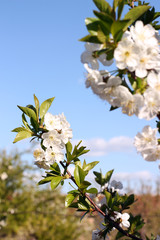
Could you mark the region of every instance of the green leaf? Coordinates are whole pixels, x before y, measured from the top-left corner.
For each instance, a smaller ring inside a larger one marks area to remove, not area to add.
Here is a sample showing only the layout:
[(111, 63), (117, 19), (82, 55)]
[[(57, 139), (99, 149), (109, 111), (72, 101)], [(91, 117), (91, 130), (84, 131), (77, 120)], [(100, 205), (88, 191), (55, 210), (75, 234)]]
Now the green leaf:
[(86, 160), (84, 159), (83, 166), (82, 167), (83, 171), (84, 169), (87, 164), (86, 165)]
[(95, 161), (90, 163), (89, 163), (85, 165), (83, 165), (83, 170), (88, 172), (96, 166), (99, 162), (100, 161)]
[(25, 128), (23, 127), (19, 127), (14, 129), (13, 128), (12, 132), (20, 132), (25, 130)]
[(114, 22), (113, 23), (111, 27), (111, 32), (114, 39), (114, 40), (118, 41), (116, 40), (120, 40), (121, 39), (117, 39), (120, 33), (121, 35), (123, 34), (123, 30), (125, 27), (126, 25), (127, 27), (130, 20), (119, 20)]
[(113, 3), (113, 9), (116, 10), (117, 6), (118, 8), (119, 2), (121, 0), (114, 0)]
[(99, 26), (99, 28), (97, 32), (97, 36), (101, 43), (105, 43), (107, 39), (107, 35), (103, 33), (103, 32)]
[(79, 186), (80, 189), (86, 189), (89, 185), (90, 187), (91, 183), (87, 181), (83, 181)]
[(32, 118), (30, 118), (30, 121), (32, 126), (37, 133), (39, 126), (39, 125), (37, 121), (38, 120), (36, 120)]
[(93, 172), (96, 177), (95, 180), (98, 184), (103, 185), (102, 174), (98, 172), (94, 171)]
[(72, 154), (73, 158), (76, 158), (88, 152), (89, 152), (89, 150), (85, 150), (86, 147), (82, 146), (79, 148), (78, 148), (81, 142), (79, 143), (77, 143), (79, 144), (75, 146)]
[(52, 98), (50, 98), (46, 100), (41, 104), (40, 109), (40, 118), (42, 119), (45, 115), (50, 107), (54, 99), (54, 97)]
[(65, 207), (69, 207), (72, 203), (74, 200), (78, 195), (77, 193), (71, 193), (73, 194), (68, 194), (65, 199)]
[(34, 135), (33, 134), (33, 133), (28, 131), (28, 130), (24, 128), (24, 130), (19, 132), (18, 133), (15, 138), (13, 142), (14, 143), (15, 143), (23, 139), (28, 138)]
[(91, 188), (85, 191), (88, 193), (93, 194), (98, 194), (98, 190), (95, 188)]
[(99, 25), (103, 31), (104, 34), (109, 35), (112, 23), (114, 22), (114, 19), (109, 14), (96, 11), (94, 11), (94, 14), (102, 21), (99, 21)]
[(96, 17), (97, 16), (101, 21), (102, 19), (103, 23), (107, 23), (112, 24), (115, 20), (114, 19), (110, 14), (102, 12), (99, 12), (95, 10), (93, 11)]
[(24, 113), (22, 115), (22, 121), (26, 128), (31, 130), (31, 129), (27, 121)]
[(93, 1), (97, 7), (101, 12), (105, 12), (110, 14), (112, 10), (111, 5), (110, 7), (109, 3), (104, 0), (93, 0)]
[(45, 184), (51, 181), (53, 178), (52, 176), (48, 177), (47, 177), (39, 181), (38, 184), (39, 185)]
[(125, 202), (123, 204), (123, 209), (124, 209), (130, 205), (134, 203), (135, 199), (134, 201), (134, 194), (130, 194), (132, 195), (129, 195)]
[(78, 209), (83, 210), (81, 211), (85, 211), (89, 210), (89, 204), (88, 204), (85, 202), (78, 202)]
[(130, 19), (130, 20), (126, 26), (125, 26), (123, 30), (125, 30), (123, 31), (127, 30), (128, 27), (133, 23), (141, 16), (149, 9), (152, 7), (145, 5), (141, 6), (138, 6), (133, 8), (125, 15), (124, 20), (128, 19), (126, 20)]
[(74, 177), (77, 185), (80, 186), (80, 185), (84, 180), (86, 175), (84, 171), (77, 165), (75, 167), (74, 173)]
[(62, 176), (56, 176), (58, 177), (53, 177), (51, 182), (51, 186), (52, 190), (56, 188), (60, 183), (63, 178)]
[(36, 97), (34, 93), (34, 99), (35, 105), (37, 116), (37, 121), (39, 118), (39, 101), (37, 97)]
[(25, 107), (32, 109), (35, 113), (36, 115), (36, 109), (33, 105), (29, 104)]
[(67, 193), (69, 194), (74, 194), (75, 193), (79, 195), (81, 193), (77, 190), (72, 190)]
[(122, 14), (125, 3), (125, 0), (121, 0), (120, 2), (119, 0), (118, 11), (118, 19), (120, 19)]
[(108, 171), (105, 175), (106, 184), (108, 182), (109, 182), (114, 170), (112, 170)]
[(97, 36), (88, 35), (80, 39), (78, 40), (84, 42), (97, 43), (102, 43), (98, 40)]
[(72, 145), (70, 141), (68, 141), (66, 145), (65, 145), (67, 153), (71, 153), (72, 151)]
[(19, 109), (29, 117), (34, 119), (35, 121), (36, 119), (36, 114), (33, 109), (32, 109), (28, 107), (24, 107), (18, 106)]
[(61, 173), (59, 165), (58, 166), (57, 162), (53, 162), (55, 163), (50, 166), (50, 170), (53, 170), (50, 172), (57, 175), (61, 175)]
[(91, 35), (97, 35), (97, 32), (99, 27), (100, 21), (98, 19), (94, 18), (87, 18), (86, 17), (85, 22), (87, 29)]
[(110, 209), (112, 205), (112, 196), (110, 192), (109, 194), (109, 192), (105, 190), (104, 192), (105, 194), (107, 204)]
[(76, 208), (77, 210), (78, 206), (78, 203), (76, 202), (74, 202), (70, 204), (69, 207), (70, 208)]

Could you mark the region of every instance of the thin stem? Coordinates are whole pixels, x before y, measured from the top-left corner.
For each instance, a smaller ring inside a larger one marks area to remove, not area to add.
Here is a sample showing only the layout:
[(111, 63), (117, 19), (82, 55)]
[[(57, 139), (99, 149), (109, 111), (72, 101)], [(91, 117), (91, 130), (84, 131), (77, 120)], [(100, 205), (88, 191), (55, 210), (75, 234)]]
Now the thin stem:
[[(133, 235), (128, 233), (120, 227), (118, 223), (114, 222), (109, 216), (110, 215), (105, 214), (93, 201), (89, 196), (87, 193), (83, 193), (79, 188), (80, 193), (85, 196), (94, 207), (94, 209), (106, 218), (113, 226), (114, 227), (120, 232), (126, 236), (136, 240), (144, 240), (142, 239), (137, 237)], [(75, 180), (71, 173), (68, 170), (66, 171), (69, 176), (69, 177), (74, 183), (78, 188), (78, 185), (77, 185)], [(63, 162), (60, 162), (60, 164), (61, 164), (63, 168), (67, 168), (66, 167)]]

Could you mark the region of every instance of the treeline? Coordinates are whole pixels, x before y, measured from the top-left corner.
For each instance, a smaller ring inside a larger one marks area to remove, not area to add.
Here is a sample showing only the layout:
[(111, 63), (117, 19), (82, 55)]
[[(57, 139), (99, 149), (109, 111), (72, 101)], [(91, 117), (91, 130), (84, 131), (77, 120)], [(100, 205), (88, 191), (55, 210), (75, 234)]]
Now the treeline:
[(36, 185), (36, 181), (34, 181), (35, 173), (34, 169), (25, 162), (21, 160), (21, 154), (18, 153), (8, 154), (4, 151), (0, 153), (0, 239), (4, 239), (8, 240), (12, 239), (21, 240), (65, 240), (84, 239), (80, 237), (83, 236), (85, 238), (92, 233), (91, 232), (92, 227), (84, 227), (84, 223), (80, 224), (79, 218), (71, 211), (64, 208), (65, 196), (58, 191), (53, 191), (49, 188), (39, 187)]

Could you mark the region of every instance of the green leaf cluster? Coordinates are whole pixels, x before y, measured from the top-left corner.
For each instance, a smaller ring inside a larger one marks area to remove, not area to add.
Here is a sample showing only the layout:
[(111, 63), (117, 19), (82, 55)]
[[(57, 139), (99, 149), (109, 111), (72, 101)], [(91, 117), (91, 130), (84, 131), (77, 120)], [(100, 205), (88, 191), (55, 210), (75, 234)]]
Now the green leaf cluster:
[(40, 181), (39, 182), (38, 184), (40, 185), (45, 184), (49, 182), (51, 182), (51, 186), (52, 190), (57, 188), (60, 183), (64, 184), (63, 183), (63, 181), (64, 177), (62, 176), (60, 168), (57, 162), (54, 162), (54, 164), (50, 166), (50, 170), (52, 171), (48, 172), (46, 170), (46, 176), (43, 177), (45, 178)]
[(126, 4), (131, 4), (127, 1), (123, 0), (114, 0), (112, 7), (107, 1), (103, 0), (92, 0), (95, 4), (99, 11), (95, 10), (93, 12), (96, 18), (86, 18), (85, 24), (89, 33), (90, 34), (79, 40), (81, 41), (93, 43), (98, 43), (103, 44), (103, 51), (96, 51), (96, 57), (105, 52), (107, 55), (107, 59), (109, 60), (113, 58), (114, 49), (116, 48), (117, 44), (121, 39), (123, 34), (136, 20), (141, 19), (145, 25), (148, 20), (151, 25), (154, 19), (160, 15), (153, 10), (155, 9), (149, 10), (151, 7), (146, 4), (141, 5), (130, 8), (127, 14), (122, 18), (123, 9)]
[(108, 171), (105, 175), (104, 177), (103, 174), (100, 172), (93, 171), (94, 175), (96, 176), (95, 180), (98, 184), (102, 186), (109, 182), (113, 173), (114, 170), (112, 170)]
[[(79, 158), (82, 155), (87, 153), (88, 152), (90, 151), (85, 149), (87, 148), (84, 146), (80, 146), (80, 145), (82, 141), (80, 141), (76, 146), (75, 144), (74, 150), (71, 143), (72, 142), (69, 142), (65, 145), (66, 149), (66, 156), (67, 162), (68, 164), (75, 163), (78, 161), (80, 161)], [(73, 152), (72, 150), (73, 148)]]
[[(44, 117), (51, 105), (55, 97), (45, 100), (40, 106), (38, 98), (34, 95), (34, 100), (35, 106), (31, 105), (27, 105), (26, 107), (18, 106), (18, 107), (22, 112), (22, 126), (14, 129), (13, 128), (12, 132), (16, 132), (17, 134), (13, 142), (14, 143), (15, 143), (26, 138), (28, 138), (33, 137), (31, 141), (35, 138), (40, 138), (41, 134), (46, 131), (43, 127)], [(29, 118), (30, 122), (28, 124), (27, 118)]]

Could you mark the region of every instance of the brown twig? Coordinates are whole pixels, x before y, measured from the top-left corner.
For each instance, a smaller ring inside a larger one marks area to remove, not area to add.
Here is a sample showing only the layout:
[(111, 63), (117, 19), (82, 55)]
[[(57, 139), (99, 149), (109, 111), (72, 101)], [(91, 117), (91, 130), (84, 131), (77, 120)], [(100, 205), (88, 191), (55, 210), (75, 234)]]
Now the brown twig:
[[(128, 233), (120, 227), (118, 223), (114, 222), (109, 216), (110, 215), (105, 214), (94, 202), (89, 196), (87, 193), (83, 193), (79, 188), (80, 193), (86, 197), (92, 205), (94, 207), (95, 211), (99, 212), (104, 217), (110, 222), (113, 226), (114, 227), (120, 232), (124, 235), (131, 238), (131, 239), (140, 240), (144, 240), (133, 235)], [(77, 185), (75, 180), (71, 173), (67, 170), (66, 169), (67, 174), (68, 174), (70, 179), (74, 182), (74, 183), (78, 188), (78, 185)], [(60, 162), (60, 163), (65, 170), (66, 167), (63, 162)]]

